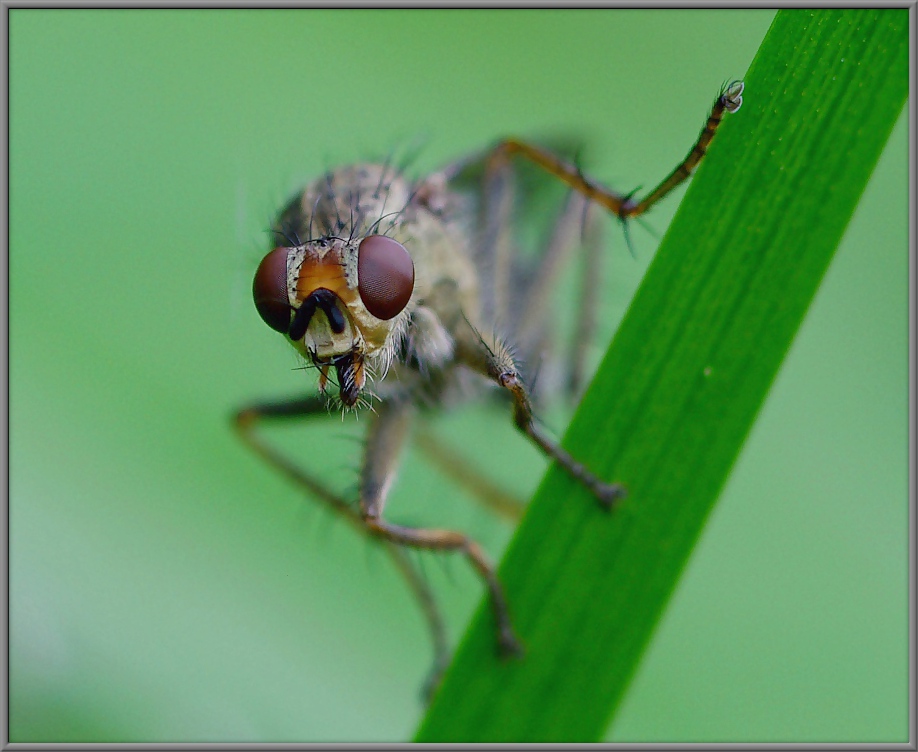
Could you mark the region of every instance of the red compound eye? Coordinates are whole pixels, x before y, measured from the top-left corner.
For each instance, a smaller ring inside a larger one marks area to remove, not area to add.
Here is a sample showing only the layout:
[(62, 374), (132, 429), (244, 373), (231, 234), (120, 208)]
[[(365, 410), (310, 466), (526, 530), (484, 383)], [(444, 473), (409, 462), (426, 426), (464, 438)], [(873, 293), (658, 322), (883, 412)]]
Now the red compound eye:
[(358, 251), (358, 289), (363, 304), (372, 315), (382, 320), (392, 319), (404, 309), (412, 294), (414, 283), (414, 266), (410, 255), (405, 247), (393, 239), (383, 235), (371, 235), (361, 241)]
[(253, 295), (256, 308), (263, 321), (274, 330), (286, 334), (290, 328), (292, 310), (288, 300), (287, 281), (287, 261), (289, 248), (279, 247), (268, 253), (260, 263), (253, 282)]

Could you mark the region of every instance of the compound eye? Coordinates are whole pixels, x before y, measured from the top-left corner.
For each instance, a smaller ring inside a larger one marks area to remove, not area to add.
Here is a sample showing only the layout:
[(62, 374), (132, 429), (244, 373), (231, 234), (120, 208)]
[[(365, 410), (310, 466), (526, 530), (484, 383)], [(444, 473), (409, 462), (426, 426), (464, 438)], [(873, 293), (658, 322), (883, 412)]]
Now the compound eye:
[(278, 247), (267, 254), (260, 263), (255, 276), (253, 286), (254, 303), (259, 314), (267, 325), (278, 332), (286, 334), (290, 328), (292, 308), (289, 304), (287, 286), (287, 263), (289, 248)]
[(382, 320), (392, 319), (404, 309), (412, 294), (414, 283), (414, 266), (410, 255), (405, 247), (393, 239), (383, 235), (371, 235), (361, 241), (358, 251), (358, 290), (364, 306), (375, 317)]

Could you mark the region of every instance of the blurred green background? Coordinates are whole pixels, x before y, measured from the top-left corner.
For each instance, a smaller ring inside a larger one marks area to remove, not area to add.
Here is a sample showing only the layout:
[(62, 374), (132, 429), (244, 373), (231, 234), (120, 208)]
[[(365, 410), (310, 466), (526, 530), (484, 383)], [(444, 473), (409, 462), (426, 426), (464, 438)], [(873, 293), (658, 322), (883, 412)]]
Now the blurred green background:
[[(401, 741), (410, 738), (423, 710), (417, 695), (431, 656), (423, 620), (385, 554), (331, 517), (240, 447), (229, 427), (229, 415), (241, 403), (314, 389), (314, 375), (296, 370), (294, 351), (260, 322), (250, 301), (251, 276), (269, 241), (265, 232), (273, 212), (300, 183), (341, 162), (382, 158), (394, 148), (422, 147), (414, 169), (420, 174), (508, 134), (583, 139), (586, 170), (621, 190), (653, 185), (686, 153), (723, 81), (744, 74), (774, 14), (768, 11), (11, 11), (10, 22), (10, 728), (11, 741)], [(613, 741), (906, 741), (908, 715), (908, 201), (907, 118), (902, 116), (839, 251), (606, 740)], [(390, 505), (393, 521), (461, 527), (497, 556), (512, 533), (409, 451)], [(512, 429), (508, 416), (478, 408), (441, 418), (437, 430), (523, 497), (535, 487), (545, 463)], [(359, 462), (360, 422), (333, 420), (271, 432), (275, 439), (341, 489), (353, 487)], [(657, 240), (637, 227), (634, 259), (612, 224), (599, 357), (651, 257)], [(454, 642), (482, 593), (478, 581), (458, 558), (426, 555), (418, 559), (444, 604)], [(655, 210), (649, 222), (661, 233), (675, 210), (678, 196)], [(561, 433), (566, 415), (559, 411), (550, 424)]]

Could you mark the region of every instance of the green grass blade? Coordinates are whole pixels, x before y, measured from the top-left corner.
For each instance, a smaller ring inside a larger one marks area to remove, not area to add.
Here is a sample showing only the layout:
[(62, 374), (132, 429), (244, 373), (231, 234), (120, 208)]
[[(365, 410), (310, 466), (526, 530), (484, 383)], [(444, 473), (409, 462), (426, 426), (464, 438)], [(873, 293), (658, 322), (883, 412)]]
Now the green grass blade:
[(908, 10), (780, 11), (747, 76), (744, 108), (727, 120), (685, 198), (606, 357), (565, 438), (564, 445), (603, 477), (624, 482), (631, 495), (612, 516), (601, 513), (589, 495), (555, 466), (547, 474), (501, 565), (500, 575), (507, 588), (516, 627), (529, 652), (523, 661), (502, 662), (495, 657), (490, 613), (481, 607), (416, 738), (423, 742), (589, 742), (601, 740), (830, 261), (903, 104), (908, 92)]

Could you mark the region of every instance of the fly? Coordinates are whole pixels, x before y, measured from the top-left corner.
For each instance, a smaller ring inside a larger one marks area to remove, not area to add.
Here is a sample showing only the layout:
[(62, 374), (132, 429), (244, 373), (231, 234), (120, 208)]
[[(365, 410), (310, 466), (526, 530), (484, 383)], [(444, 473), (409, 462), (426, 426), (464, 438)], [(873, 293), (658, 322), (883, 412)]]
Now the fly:
[[(544, 453), (590, 490), (603, 509), (611, 509), (625, 493), (621, 485), (600, 479), (559, 446), (534, 420), (531, 374), (522, 372), (520, 364), (537, 362), (549, 307), (542, 304), (563, 260), (574, 246), (564, 228), (581, 221), (587, 241), (591, 206), (596, 203), (624, 223), (643, 214), (690, 176), (705, 154), (725, 113), (738, 111), (744, 84), (736, 80), (723, 88), (698, 139), (684, 160), (653, 190), (640, 200), (611, 190), (585, 177), (577, 167), (537, 146), (510, 138), (481, 154), (454, 164), (414, 182), (386, 164), (359, 164), (334, 170), (307, 186), (279, 213), (272, 230), (283, 241), (260, 262), (253, 284), (254, 305), (265, 324), (282, 335), (318, 373), (318, 393), (296, 399), (248, 406), (237, 413), (236, 426), (242, 438), (254, 451), (365, 534), (380, 540), (418, 599), (433, 635), (435, 662), (428, 688), (435, 687), (449, 657), (444, 626), (428, 586), (406, 555), (406, 548), (461, 552), (486, 584), (495, 621), (497, 650), (508, 656), (523, 653), (513, 628), (504, 591), (487, 556), (475, 541), (457, 531), (399, 526), (383, 516), (399, 455), (417, 414), (489, 392), (509, 401), (515, 426)], [(325, 485), (263, 439), (255, 427), (262, 421), (325, 416), (330, 400), (348, 411), (372, 404), (356, 505)], [(512, 158), (524, 159), (568, 186), (572, 193), (540, 260), (528, 267), (509, 239)], [(429, 456), (498, 511), (514, 517), (519, 511), (516, 504), (430, 435), (421, 446)], [(581, 365), (582, 353), (568, 358), (573, 384)], [(588, 299), (581, 312), (581, 335), (592, 315)], [(596, 255), (598, 244), (585, 242), (587, 254)], [(468, 182), (478, 183), (470, 200)]]

